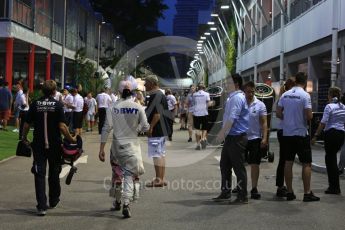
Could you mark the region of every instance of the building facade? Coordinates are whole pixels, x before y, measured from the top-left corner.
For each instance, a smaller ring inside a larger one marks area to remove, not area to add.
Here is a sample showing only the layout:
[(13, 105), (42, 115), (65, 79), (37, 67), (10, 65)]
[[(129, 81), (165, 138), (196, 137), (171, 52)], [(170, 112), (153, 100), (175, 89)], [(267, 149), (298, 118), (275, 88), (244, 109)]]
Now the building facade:
[(342, 0), (261, 0), (257, 1), (245, 1), (245, 8), (239, 4), (232, 4), (237, 23), (237, 29), (239, 33), (237, 65), (237, 70), (247, 80), (251, 79), (261, 82), (268, 82), (278, 86), (289, 77), (300, 71), (307, 73), (308, 77), (308, 84), (307, 91), (311, 94), (314, 111), (322, 111), (327, 101), (327, 90), (333, 84), (345, 90), (345, 4)]
[[(61, 85), (62, 56), (63, 44), (64, 18), (64, 0), (4, 0), (0, 2), (0, 74), (9, 82), (10, 86), (18, 79), (24, 79), (27, 83), (30, 90), (32, 91), (35, 85), (46, 79), (54, 79)], [(99, 50), (99, 57), (109, 57), (119, 52), (124, 52), (123, 47), (123, 43), (113, 31), (112, 26), (107, 24), (103, 24), (101, 15), (94, 12), (87, 0), (66, 0), (66, 33), (65, 50), (64, 54), (65, 58), (65, 82), (73, 82), (73, 74), (75, 54), (81, 48), (85, 49), (87, 58), (97, 63)]]

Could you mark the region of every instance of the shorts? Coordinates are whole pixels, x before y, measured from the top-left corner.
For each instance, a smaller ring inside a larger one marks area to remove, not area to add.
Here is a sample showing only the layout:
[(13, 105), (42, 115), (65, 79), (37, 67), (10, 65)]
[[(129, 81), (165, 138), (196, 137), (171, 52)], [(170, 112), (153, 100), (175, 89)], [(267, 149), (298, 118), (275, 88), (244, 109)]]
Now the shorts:
[(149, 138), (148, 139), (148, 156), (152, 158), (160, 157), (164, 157), (166, 154), (166, 144), (165, 137), (151, 137)]
[(19, 108), (15, 108), (14, 111), (14, 118), (17, 119), (19, 118), (20, 111)]
[(8, 121), (10, 117), (10, 110), (6, 110), (4, 111), (0, 111), (0, 120), (4, 120)]
[(296, 154), (297, 154), (300, 162), (303, 163), (307, 164), (312, 162), (312, 155), (310, 141), (310, 137), (308, 136), (304, 137), (300, 136), (283, 136), (282, 139), (282, 150), (285, 157), (286, 161), (294, 161), (295, 159)]
[(85, 118), (87, 121), (93, 121), (91, 122), (95, 121), (95, 115), (93, 114), (86, 113)]
[(75, 129), (79, 128), (78, 129), (82, 128), (83, 114), (82, 112), (73, 112), (73, 128)]
[(207, 130), (208, 126), (208, 116), (193, 116), (193, 119), (194, 129), (199, 130)]
[(261, 149), (261, 138), (257, 138), (257, 139), (248, 140), (247, 147), (246, 152), (247, 150), (248, 156), (247, 160), (248, 164), (253, 164), (260, 165), (262, 156)]

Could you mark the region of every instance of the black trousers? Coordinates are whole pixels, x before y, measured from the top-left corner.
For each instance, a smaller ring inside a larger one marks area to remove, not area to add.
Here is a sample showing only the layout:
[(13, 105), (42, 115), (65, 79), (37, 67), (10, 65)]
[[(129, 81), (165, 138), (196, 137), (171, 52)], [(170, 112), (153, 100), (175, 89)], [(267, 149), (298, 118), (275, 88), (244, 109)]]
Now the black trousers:
[[(34, 157), (33, 165), (31, 171), (34, 175), (35, 181), (35, 186), (37, 205), (37, 209), (47, 209), (48, 207), (47, 202), (47, 198), (45, 190), (46, 186), (46, 173), (47, 161), (49, 165), (48, 177), (49, 193), (49, 204), (54, 205), (59, 202), (59, 198), (61, 193), (61, 189), (59, 175), (62, 169), (61, 164), (61, 147), (55, 146), (54, 148), (52, 145), (50, 149), (45, 149), (33, 148), (33, 159)], [(31, 145), (35, 147), (35, 144)]]
[(221, 188), (222, 192), (230, 192), (232, 183), (232, 167), (237, 177), (237, 182), (238, 182), (237, 186), (239, 189), (238, 196), (247, 196), (247, 174), (246, 169), (244, 165), (245, 161), (245, 154), (248, 140), (246, 135), (232, 136), (228, 135), (225, 140), (222, 150), (221, 154), (220, 167), (222, 180), (221, 178)]
[(329, 188), (332, 189), (338, 190), (340, 189), (339, 180), (339, 170), (337, 164), (337, 153), (341, 148), (344, 142), (344, 132), (339, 130), (333, 129), (331, 129), (326, 131), (324, 136), (325, 150), (326, 154), (325, 156), (325, 160), (327, 171), (328, 176)]
[(172, 138), (173, 132), (174, 116), (175, 112), (174, 114), (174, 110), (171, 110), (169, 115), (168, 122), (170, 130), (169, 131), (168, 137), (171, 138)]
[(282, 140), (283, 130), (278, 130), (277, 134), (279, 145), (279, 161), (276, 172), (276, 186), (279, 187), (283, 187), (284, 185), (284, 174), (285, 162), (285, 158), (282, 149)]
[(71, 124), (72, 126), (71, 122), (72, 124), (72, 120), (73, 112), (65, 112), (65, 116), (66, 122), (67, 127), (70, 127)]
[(20, 120), (19, 135), (19, 140), (23, 139), (22, 138), (22, 134), (24, 125), (25, 120), (26, 122), (26, 117), (28, 113), (28, 111), (20, 111), (19, 116)]
[(100, 135), (102, 133), (102, 129), (104, 125), (106, 116), (106, 108), (100, 108), (98, 110), (99, 116), (99, 120), (98, 129)]

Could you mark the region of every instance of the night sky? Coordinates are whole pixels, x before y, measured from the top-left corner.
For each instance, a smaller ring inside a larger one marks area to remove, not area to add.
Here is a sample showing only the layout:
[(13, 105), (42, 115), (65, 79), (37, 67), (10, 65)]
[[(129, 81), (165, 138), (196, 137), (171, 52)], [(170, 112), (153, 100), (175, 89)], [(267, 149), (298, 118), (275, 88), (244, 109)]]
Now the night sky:
[(165, 4), (168, 5), (169, 9), (164, 12), (165, 19), (160, 19), (158, 23), (159, 30), (167, 35), (172, 35), (173, 31), (173, 22), (174, 16), (176, 13), (175, 7), (176, 1), (177, 0), (165, 0)]

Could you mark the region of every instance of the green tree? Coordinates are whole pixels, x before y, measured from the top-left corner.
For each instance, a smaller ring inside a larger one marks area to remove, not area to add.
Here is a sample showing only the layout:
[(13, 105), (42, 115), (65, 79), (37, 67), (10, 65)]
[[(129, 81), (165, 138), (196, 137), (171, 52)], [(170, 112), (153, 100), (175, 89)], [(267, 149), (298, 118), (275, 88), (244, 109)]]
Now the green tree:
[(235, 23), (233, 17), (230, 18), (230, 19), (228, 31), (229, 36), (231, 41), (227, 40), (226, 45), (226, 58), (225, 63), (230, 73), (235, 73), (236, 69), (236, 58), (237, 52), (236, 48), (237, 40), (237, 32)]
[(129, 45), (134, 45), (151, 38), (164, 35), (160, 32), (152, 30), (156, 23), (159, 18), (163, 17), (163, 11), (169, 8), (163, 2), (163, 0), (90, 0), (90, 2), (93, 7), (95, 11), (102, 13), (104, 20), (111, 23), (115, 31), (125, 36), (126, 40)]
[(75, 76), (74, 81), (75, 79), (75, 85), (81, 85), (83, 93), (91, 92), (95, 93), (100, 92), (102, 88), (104, 85), (104, 81), (100, 78), (96, 78), (95, 75), (96, 67), (95, 69), (95, 64), (86, 59), (86, 52), (85, 48), (82, 48), (76, 51), (74, 64), (75, 62)]

